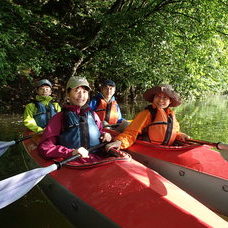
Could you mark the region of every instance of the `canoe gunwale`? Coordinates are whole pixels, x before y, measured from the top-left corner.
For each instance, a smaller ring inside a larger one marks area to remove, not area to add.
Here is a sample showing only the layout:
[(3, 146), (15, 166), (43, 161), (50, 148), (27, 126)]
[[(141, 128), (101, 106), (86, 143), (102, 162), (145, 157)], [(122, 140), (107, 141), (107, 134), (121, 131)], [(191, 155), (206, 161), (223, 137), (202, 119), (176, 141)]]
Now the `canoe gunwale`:
[[(69, 219), (74, 225), (81, 227), (110, 227), (149, 227), (153, 226), (162, 227), (167, 227), (167, 225), (178, 227), (210, 227), (214, 224), (218, 224), (222, 227), (226, 227), (227, 223), (197, 201), (168, 181), (157, 173), (133, 160), (131, 162), (125, 162), (119, 161), (111, 163), (109, 169), (105, 170), (106, 167), (102, 166), (94, 169), (76, 170), (72, 174), (72, 169), (65, 167), (46, 176), (40, 185), (44, 190), (45, 193), (55, 204)], [(30, 146), (28, 142), (23, 144), (27, 152), (28, 160), (28, 164), (35, 163), (44, 166), (50, 165), (51, 161), (45, 161), (38, 155), (33, 141)], [(182, 198), (194, 205), (192, 208), (189, 203), (186, 205), (182, 203)], [(203, 213), (193, 211), (197, 206)], [(163, 220), (163, 213), (167, 213), (167, 218)], [(85, 183), (89, 183), (88, 187), (92, 186), (88, 191)], [(62, 195), (68, 193), (66, 199)], [(139, 204), (141, 206), (143, 210), (139, 209)], [(210, 215), (205, 217), (204, 213)], [(85, 222), (85, 215), (88, 219)], [(178, 196), (176, 200), (174, 196)]]

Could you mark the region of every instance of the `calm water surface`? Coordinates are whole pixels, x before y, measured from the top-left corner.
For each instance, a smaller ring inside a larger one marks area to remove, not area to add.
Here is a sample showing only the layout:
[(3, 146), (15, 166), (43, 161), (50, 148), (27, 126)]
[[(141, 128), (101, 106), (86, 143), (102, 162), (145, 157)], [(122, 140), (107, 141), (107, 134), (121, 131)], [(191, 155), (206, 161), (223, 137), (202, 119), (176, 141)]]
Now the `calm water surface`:
[[(66, 218), (55, 209), (50, 202), (42, 193), (38, 187), (34, 187), (28, 194), (19, 200), (3, 209), (0, 209), (0, 219), (1, 227), (8, 228), (23, 228), (27, 227), (38, 228), (53, 228), (51, 227), (60, 228), (70, 228), (74, 227), (66, 220)], [(4, 155), (0, 157), (0, 179), (4, 179), (9, 177), (20, 173), (26, 171), (26, 168), (21, 153), (23, 149), (21, 145), (16, 145), (11, 147), (10, 147)], [(3, 141), (10, 141), (19, 138), (21, 133), (24, 128), (21, 120), (21, 116), (15, 115), (0, 115), (0, 127), (1, 125), (0, 140)]]
[[(181, 130), (192, 137), (192, 138), (216, 142), (222, 141), (228, 143), (228, 98), (224, 96), (225, 97), (212, 97), (207, 100), (185, 104), (175, 109), (178, 120), (181, 126)], [(58, 212), (41, 192), (38, 187), (35, 187), (25, 196), (21, 199), (0, 211), (0, 219), (2, 227), (34, 227), (32, 228), (41, 227), (72, 227), (62, 215)], [(22, 147), (19, 145), (11, 147), (0, 159), (0, 179), (4, 179), (22, 172), (26, 170), (21, 154)], [(0, 124), (1, 128), (0, 137), (0, 141), (10, 141), (19, 137), (24, 128), (21, 120), (21, 116), (15, 115), (0, 115)], [(143, 102), (140, 102), (133, 105), (126, 104), (121, 106), (123, 114), (126, 119), (132, 119), (138, 111), (142, 110), (147, 104)], [(228, 153), (223, 155), (228, 159)]]

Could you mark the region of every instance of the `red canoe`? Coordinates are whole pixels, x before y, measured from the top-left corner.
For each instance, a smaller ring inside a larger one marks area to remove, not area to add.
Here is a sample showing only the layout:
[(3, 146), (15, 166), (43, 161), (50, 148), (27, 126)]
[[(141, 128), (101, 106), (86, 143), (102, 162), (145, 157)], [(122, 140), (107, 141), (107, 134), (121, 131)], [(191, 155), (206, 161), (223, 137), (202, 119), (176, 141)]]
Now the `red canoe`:
[[(228, 227), (228, 223), (209, 209), (157, 173), (134, 160), (118, 160), (102, 164), (91, 168), (81, 169), (66, 167), (53, 172), (44, 178), (39, 184), (45, 193), (69, 220), (77, 227), (123, 227), (130, 228), (134, 227), (138, 228), (157, 227), (162, 228), (195, 227)], [(47, 161), (40, 157), (37, 152), (37, 141), (33, 139), (23, 141), (24, 146), (26, 150), (25, 156), (25, 160), (29, 168), (49, 166), (54, 161)]]
[[(150, 168), (151, 168), (196, 198), (205, 205), (219, 213), (228, 216), (228, 162), (223, 158), (219, 152), (212, 150), (209, 146), (203, 145), (190, 144), (181, 146), (165, 146), (152, 144), (148, 142), (137, 140), (135, 144), (126, 150), (136, 160)], [(108, 130), (114, 135), (118, 134), (114, 131)]]

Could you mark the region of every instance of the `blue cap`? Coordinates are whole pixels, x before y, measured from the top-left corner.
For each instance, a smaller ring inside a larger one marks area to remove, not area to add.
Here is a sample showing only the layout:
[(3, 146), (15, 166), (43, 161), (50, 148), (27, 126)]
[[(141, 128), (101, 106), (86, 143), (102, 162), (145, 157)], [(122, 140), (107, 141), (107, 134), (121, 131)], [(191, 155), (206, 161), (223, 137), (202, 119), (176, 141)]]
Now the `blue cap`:
[(108, 79), (108, 80), (103, 81), (102, 86), (109, 86), (116, 87), (116, 85), (114, 81)]

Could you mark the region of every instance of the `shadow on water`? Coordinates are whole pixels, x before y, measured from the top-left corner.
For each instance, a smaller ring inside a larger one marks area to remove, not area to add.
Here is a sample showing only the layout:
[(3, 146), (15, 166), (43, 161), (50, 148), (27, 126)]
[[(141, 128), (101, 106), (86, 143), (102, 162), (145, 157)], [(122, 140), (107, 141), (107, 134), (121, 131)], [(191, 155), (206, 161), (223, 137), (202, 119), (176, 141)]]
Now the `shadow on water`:
[[(34, 187), (31, 191), (22, 198), (10, 205), (0, 210), (0, 219), (2, 227), (12, 228), (29, 227), (37, 228), (44, 227), (44, 228), (59, 227), (69, 228), (73, 226), (68, 223), (63, 215), (58, 212), (50, 202), (42, 193), (38, 187)], [(23, 148), (19, 145), (16, 145), (9, 148), (0, 158), (0, 178), (1, 180), (20, 173), (26, 171), (26, 168), (21, 153)], [(21, 120), (20, 122), (21, 116), (1, 115), (0, 118), (0, 124), (1, 128), (0, 139), (2, 141), (10, 141), (18, 138), (23, 130), (24, 129)]]

